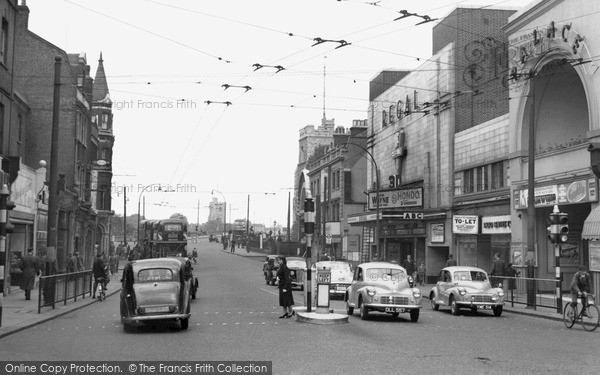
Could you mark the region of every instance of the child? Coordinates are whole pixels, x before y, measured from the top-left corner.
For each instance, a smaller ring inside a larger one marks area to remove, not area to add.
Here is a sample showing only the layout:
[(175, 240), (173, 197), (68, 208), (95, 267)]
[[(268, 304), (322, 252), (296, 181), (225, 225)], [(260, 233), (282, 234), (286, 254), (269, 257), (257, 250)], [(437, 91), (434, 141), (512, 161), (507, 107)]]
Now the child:
[(424, 263), (421, 263), (421, 264), (418, 269), (418, 275), (419, 281), (421, 286), (425, 284), (425, 280), (426, 268)]

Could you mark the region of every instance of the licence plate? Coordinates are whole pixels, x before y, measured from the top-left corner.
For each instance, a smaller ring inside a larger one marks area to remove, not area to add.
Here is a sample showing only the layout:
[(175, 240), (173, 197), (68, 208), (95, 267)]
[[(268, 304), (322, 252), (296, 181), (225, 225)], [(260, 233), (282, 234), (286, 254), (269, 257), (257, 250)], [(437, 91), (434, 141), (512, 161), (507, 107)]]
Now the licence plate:
[(483, 305), (482, 308), (486, 310), (490, 310), (491, 309), (491, 305)]
[(347, 287), (343, 286), (337, 286), (336, 290), (337, 289), (339, 291), (344, 291), (348, 288)]
[(158, 307), (147, 307), (144, 309), (145, 313), (154, 313), (165, 312), (169, 312), (169, 306), (162, 306)]
[(405, 309), (404, 308), (390, 307), (386, 307), (385, 310), (386, 313), (404, 313), (405, 311)]

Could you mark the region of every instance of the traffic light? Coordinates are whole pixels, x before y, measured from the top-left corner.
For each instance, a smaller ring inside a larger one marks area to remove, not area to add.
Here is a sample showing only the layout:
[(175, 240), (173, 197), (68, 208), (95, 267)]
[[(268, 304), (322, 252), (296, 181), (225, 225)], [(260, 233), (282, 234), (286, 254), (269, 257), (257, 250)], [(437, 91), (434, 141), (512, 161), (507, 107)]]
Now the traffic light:
[(568, 220), (568, 214), (559, 212), (558, 208), (559, 207), (555, 206), (554, 210), (549, 216), (550, 224), (551, 225), (547, 228), (549, 232), (548, 237), (552, 244), (563, 244), (568, 242), (568, 235), (569, 231)]
[(568, 238), (569, 228), (568, 221), (569, 221), (567, 213), (558, 213), (558, 242), (559, 244), (563, 244), (568, 242)]
[(549, 231), (548, 238), (549, 239), (551, 243), (556, 244), (559, 242), (558, 230), (558, 226), (559, 214), (555, 212), (553, 212), (549, 214), (549, 216), (550, 226), (546, 229)]

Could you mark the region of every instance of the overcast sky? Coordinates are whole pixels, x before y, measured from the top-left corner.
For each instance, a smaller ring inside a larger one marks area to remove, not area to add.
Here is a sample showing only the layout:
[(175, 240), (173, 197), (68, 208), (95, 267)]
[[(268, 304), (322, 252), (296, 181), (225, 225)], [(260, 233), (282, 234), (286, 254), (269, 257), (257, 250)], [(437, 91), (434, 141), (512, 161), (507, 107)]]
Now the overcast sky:
[[(246, 218), (247, 200), (250, 194), (250, 221), (270, 225), (274, 220), (286, 226), (288, 193), (293, 196), (294, 171), (298, 162), (298, 131), (306, 125), (320, 125), (324, 109), (327, 118), (334, 118), (336, 126), (350, 127), (353, 119), (367, 119), (368, 81), (383, 69), (414, 69), (431, 56), (431, 30), (436, 21), (416, 26), (423, 19), (411, 17), (395, 21), (401, 10), (437, 18), (444, 17), (458, 5), (509, 7), (522, 7), (532, 2), (527, 0), (483, 0), (479, 1), (419, 0), (348, 1), (320, 0), (27, 0), (30, 11), (29, 29), (69, 53), (85, 53), (94, 77), (101, 51), (113, 103), (115, 143), (113, 161), (113, 208), (118, 215), (124, 212), (123, 188), (127, 188), (127, 214), (136, 213), (140, 197), (145, 197), (147, 218), (163, 218), (179, 211), (196, 223), (199, 203), (199, 222), (206, 222), (211, 197), (225, 198), (233, 219)], [(168, 193), (152, 191), (168, 185), (177, 192)], [(314, 46), (316, 37), (329, 41)], [(142, 192), (150, 183), (156, 185)]]

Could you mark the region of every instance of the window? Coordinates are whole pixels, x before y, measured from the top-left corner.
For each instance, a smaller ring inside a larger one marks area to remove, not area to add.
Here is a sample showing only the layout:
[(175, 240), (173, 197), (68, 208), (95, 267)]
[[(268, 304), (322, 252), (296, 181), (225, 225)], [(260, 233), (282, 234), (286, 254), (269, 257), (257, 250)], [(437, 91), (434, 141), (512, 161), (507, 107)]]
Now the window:
[(492, 189), (499, 189), (504, 188), (504, 163), (502, 162), (496, 162), (498, 163), (494, 163), (491, 165), (492, 171)]
[(387, 127), (388, 123), (387, 113), (384, 109), (382, 112), (382, 125), (383, 127)]
[(2, 21), (2, 23), (0, 31), (0, 61), (4, 64), (6, 64), (8, 60), (8, 45), (9, 41), (8, 34), (9, 27), (8, 25), (8, 21), (3, 16)]
[(395, 123), (395, 116), (394, 118), (395, 109), (394, 105), (390, 105), (389, 110), (389, 124), (392, 125)]
[(101, 129), (104, 130), (108, 130), (108, 125), (109, 115), (107, 114), (102, 114), (101, 117)]
[(464, 186), (463, 192), (464, 194), (468, 194), (473, 192), (475, 191), (474, 187), (475, 181), (475, 170), (473, 169), (469, 169), (464, 172), (464, 183), (463, 188)]
[(23, 140), (23, 119), (22, 114), (19, 113), (17, 116), (17, 140), (18, 142), (22, 142)]
[(477, 168), (477, 191), (487, 191), (489, 188), (489, 179), (487, 165), (486, 166), (482, 166)]

